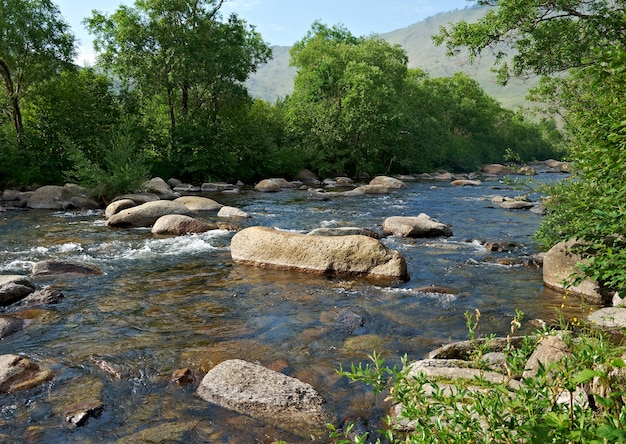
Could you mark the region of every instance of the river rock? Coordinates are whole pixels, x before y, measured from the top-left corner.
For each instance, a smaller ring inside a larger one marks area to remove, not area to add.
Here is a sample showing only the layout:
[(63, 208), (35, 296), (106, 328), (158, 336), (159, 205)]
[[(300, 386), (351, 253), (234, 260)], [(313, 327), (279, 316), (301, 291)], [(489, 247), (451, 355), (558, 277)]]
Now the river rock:
[(99, 204), (92, 199), (89, 198), (87, 190), (74, 184), (67, 184), (63, 186), (50, 185), (43, 186), (34, 191), (30, 197), (27, 204), (28, 208), (37, 209), (62, 210), (70, 208), (87, 209), (99, 208)]
[(29, 358), (12, 354), (0, 355), (0, 393), (9, 393), (21, 390), (25, 390), (39, 385), (53, 377), (52, 371), (40, 368), (36, 363)]
[(215, 229), (217, 229), (217, 226), (204, 221), (199, 220), (189, 216), (176, 214), (171, 214), (160, 217), (154, 224), (151, 230), (152, 234), (171, 235), (183, 235), (195, 233), (201, 233)]
[(308, 233), (308, 235), (331, 236), (361, 235), (367, 236), (371, 237), (375, 239), (379, 239), (380, 235), (373, 231), (365, 228), (353, 227), (337, 227), (335, 228), (319, 228), (315, 229)]
[(29, 278), (29, 277), (21, 275), (0, 275), (0, 306), (8, 306), (26, 297), (34, 291), (35, 289)]
[(142, 193), (134, 193), (126, 194), (116, 197), (113, 202), (120, 200), (128, 199), (135, 202), (136, 205), (140, 205), (144, 203), (157, 201), (161, 200), (157, 194), (148, 192)]
[(377, 240), (367, 236), (356, 235), (344, 236), (313, 236), (283, 231), (265, 227), (251, 227), (236, 233), (231, 242), (231, 254), (234, 262), (272, 268), (299, 270), (314, 273), (346, 274), (351, 275), (365, 275), (379, 278), (408, 280), (406, 261), (400, 253), (389, 249)]
[(121, 199), (112, 202), (105, 208), (105, 212), (104, 214), (107, 219), (123, 210), (137, 206), (137, 202), (131, 199)]
[(172, 190), (169, 184), (159, 177), (155, 177), (144, 183), (140, 188), (144, 191), (158, 195), (160, 199), (168, 200), (172, 200), (181, 196)]
[(242, 210), (234, 207), (228, 206), (223, 206), (219, 211), (217, 215), (218, 217), (231, 218), (238, 218), (243, 219), (248, 218), (251, 216)]
[(560, 242), (555, 245), (544, 255), (543, 264), (543, 280), (545, 285), (549, 287), (563, 292), (567, 291), (578, 296), (591, 303), (596, 304), (602, 304), (609, 299), (604, 297), (598, 283), (586, 278), (577, 286), (566, 286), (563, 282), (570, 282), (572, 275), (581, 276), (581, 271), (577, 268), (577, 264), (583, 262), (583, 258), (578, 254), (572, 251), (575, 247), (581, 245), (576, 239), (572, 239), (566, 242)]
[(626, 328), (626, 308), (620, 307), (607, 307), (596, 310), (588, 316), (587, 320), (594, 325), (606, 330), (623, 333), (623, 329)]
[(372, 179), (369, 183), (371, 185), (379, 185), (383, 187), (391, 189), (396, 189), (405, 188), (408, 186), (404, 182), (398, 179), (392, 177), (384, 176), (377, 176)]
[(34, 291), (24, 298), (15, 303), (14, 303), (7, 307), (7, 311), (15, 311), (39, 305), (47, 305), (59, 303), (63, 299), (64, 295), (59, 291), (50, 287), (46, 287)]
[(307, 169), (301, 169), (296, 176), (296, 179), (301, 182), (307, 184), (312, 185), (316, 185), (320, 182), (319, 181), (317, 177), (314, 173)]
[(3, 339), (23, 329), (24, 325), (24, 321), (20, 318), (9, 316), (0, 316), (0, 339)]
[(41, 261), (34, 264), (30, 275), (34, 277), (51, 276), (99, 276), (104, 274), (99, 268), (94, 265), (74, 263), (65, 261), (48, 260), (46, 261)]
[(383, 223), (383, 230), (387, 233), (402, 237), (433, 237), (444, 236), (448, 237), (452, 236), (452, 231), (449, 226), (440, 222), (424, 213), (422, 213), (415, 217), (395, 216), (387, 218)]
[(520, 200), (503, 200), (505, 201), (498, 203), (501, 208), (512, 210), (525, 210), (534, 207), (534, 204), (531, 202)]
[(451, 184), (453, 186), (462, 186), (460, 187), (469, 186), (479, 186), (483, 183), (479, 180), (459, 179), (452, 181)]
[(204, 400), (277, 426), (302, 436), (323, 434), (325, 424), (333, 420), (325, 406), (325, 400), (313, 387), (299, 380), (246, 361), (235, 359), (222, 362), (209, 371), (204, 377), (197, 390), (198, 395)]
[(353, 196), (357, 196), (369, 194), (375, 195), (382, 194), (388, 194), (393, 191), (389, 188), (385, 187), (381, 185), (375, 185), (377, 184), (371, 185), (365, 185), (357, 187), (352, 190), (347, 191), (341, 194), (348, 197)]
[(160, 217), (170, 214), (192, 215), (192, 211), (181, 203), (164, 200), (157, 201), (147, 202), (131, 208), (126, 209), (110, 217), (107, 222), (108, 226), (118, 228), (149, 227), (153, 225)]
[(236, 185), (223, 182), (212, 182), (208, 183), (203, 183), (201, 186), (201, 192), (205, 193), (210, 192), (230, 192), (230, 193), (239, 191), (239, 187)]
[(264, 179), (255, 185), (254, 190), (260, 192), (276, 192), (281, 191), (281, 187), (279, 183), (272, 179)]
[(181, 196), (173, 201), (179, 203), (194, 211), (217, 211), (223, 207), (223, 205), (215, 201), (215, 200), (204, 197), (198, 196)]
[(511, 173), (511, 171), (508, 167), (501, 164), (487, 164), (489, 165), (484, 165), (481, 170), (484, 174), (493, 175), (506, 175)]
[(529, 358), (524, 368), (525, 368), (522, 377), (525, 378), (537, 376), (540, 366), (546, 367), (547, 368), (549, 364), (554, 363), (572, 354), (569, 348), (563, 340), (557, 336), (551, 335), (542, 338)]

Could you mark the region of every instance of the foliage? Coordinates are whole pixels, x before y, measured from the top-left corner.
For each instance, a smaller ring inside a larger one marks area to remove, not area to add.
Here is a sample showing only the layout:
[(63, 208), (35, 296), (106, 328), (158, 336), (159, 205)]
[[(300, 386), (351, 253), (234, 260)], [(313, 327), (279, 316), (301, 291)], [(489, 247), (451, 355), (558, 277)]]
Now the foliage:
[[(596, 331), (586, 330), (576, 336), (571, 332), (560, 331), (572, 353), (558, 361), (547, 365), (540, 365), (536, 375), (521, 378), (522, 385), (516, 390), (510, 390), (509, 383), (512, 378), (520, 378), (527, 360), (537, 342), (551, 332), (539, 330), (527, 338), (518, 349), (511, 346), (504, 348), (508, 377), (501, 383), (495, 383), (479, 378), (472, 382), (474, 389), (467, 386), (467, 382), (430, 380), (422, 372), (411, 372), (411, 367), (405, 356), (401, 369), (386, 367), (381, 356), (377, 354), (370, 356), (371, 363), (351, 367), (350, 371), (338, 371), (351, 380), (364, 382), (372, 386), (375, 391), (388, 390), (390, 403), (401, 405), (401, 421), (387, 416), (387, 428), (381, 432), (388, 443), (502, 443), (525, 442), (540, 443), (549, 442), (558, 443), (587, 442), (591, 443), (624, 442), (626, 438), (626, 407), (623, 384), (625, 363), (620, 356), (623, 350), (611, 344), (608, 337)], [(588, 404), (576, 401), (582, 396), (581, 388), (588, 387), (592, 382), (595, 387)], [(368, 442), (366, 436), (358, 436), (354, 440), (338, 439), (339, 443)], [(519, 312), (511, 324), (511, 335), (519, 328)], [(331, 435), (335, 438), (342, 438), (336, 429)], [(468, 321), (475, 333), (476, 324)], [(409, 429), (402, 425), (410, 424)]]
[(561, 115), (568, 134), (567, 141), (573, 168), (572, 178), (546, 190), (551, 196), (547, 202), (548, 214), (536, 236), (546, 249), (559, 241), (575, 237), (585, 242), (582, 253), (589, 259), (581, 268), (587, 275), (608, 290), (626, 290), (626, 244), (623, 206), (621, 202), (626, 194), (625, 175), (626, 110), (623, 99), (626, 92), (625, 47), (626, 5), (624, 1), (568, 1), (552, 0), (545, 2), (530, 1), (492, 2), (488, 0), (478, 3), (496, 6), (484, 18), (473, 24), (460, 22), (441, 30), (435, 41), (446, 46), (451, 53), (465, 46), (473, 57), (504, 42), (511, 42), (517, 53), (510, 61), (501, 53), (499, 71), (504, 83), (511, 76), (524, 74), (559, 75), (552, 78), (545, 77), (534, 95), (534, 99), (548, 102), (547, 110)]
[(0, 73), (4, 87), (0, 93), (0, 104), (4, 105), (0, 111), (10, 114), (18, 145), (22, 143), (23, 125), (21, 111), (21, 102), (32, 86), (56, 73), (62, 68), (68, 68), (74, 54), (74, 37), (69, 31), (67, 24), (62, 20), (58, 8), (50, 0), (0, 0)]
[(88, 157), (85, 152), (73, 143), (68, 142), (68, 155), (73, 164), (73, 168), (66, 173), (66, 178), (70, 181), (75, 182), (92, 190), (93, 195), (108, 204), (115, 196), (132, 191), (148, 179), (149, 171), (148, 157), (140, 148), (135, 129), (134, 121), (126, 120), (112, 132), (105, 146), (100, 148), (107, 151), (107, 156), (100, 162), (96, 162)]
[[(226, 159), (237, 157), (219, 144), (229, 137), (221, 130), (239, 124), (225, 119), (229, 111), (240, 106), (247, 106), (248, 96), (242, 84), (256, 67), (267, 60), (271, 52), (255, 31), (234, 14), (223, 21), (220, 12), (223, 0), (137, 0), (134, 7), (121, 6), (110, 16), (96, 12), (86, 21), (89, 28), (96, 36), (94, 43), (96, 49), (104, 51), (99, 55), (99, 63), (116, 73), (128, 85), (139, 91), (144, 106), (154, 112), (162, 112), (161, 121), (167, 119), (169, 126), (169, 144), (159, 148), (158, 153), (166, 163), (171, 161), (181, 170), (194, 176), (214, 173), (206, 170), (209, 159), (216, 157), (226, 160), (229, 169), (235, 165)], [(222, 170), (222, 165), (216, 164), (212, 170)]]

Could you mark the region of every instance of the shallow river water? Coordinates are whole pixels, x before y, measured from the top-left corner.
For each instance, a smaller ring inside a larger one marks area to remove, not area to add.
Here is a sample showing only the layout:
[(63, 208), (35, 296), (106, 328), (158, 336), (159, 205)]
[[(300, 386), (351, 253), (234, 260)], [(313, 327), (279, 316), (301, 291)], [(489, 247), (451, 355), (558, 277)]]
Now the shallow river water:
[[(527, 211), (506, 211), (490, 201), (494, 195), (516, 196), (519, 192), (492, 181), (478, 187), (453, 187), (445, 183), (415, 182), (391, 195), (334, 198), (325, 202), (307, 200), (307, 192), (292, 190), (267, 195), (246, 190), (239, 194), (206, 194), (221, 203), (238, 207), (253, 215), (241, 226), (264, 225), (304, 233), (318, 227), (358, 226), (380, 231), (383, 220), (388, 216), (426, 214), (451, 225), (454, 235), (446, 239), (406, 239), (387, 237), (382, 242), (406, 256), (411, 280), (387, 285), (360, 279), (327, 277), (233, 265), (228, 248), (233, 232), (219, 231), (179, 237), (154, 236), (148, 229), (117, 230), (108, 228), (101, 213), (10, 211), (0, 214), (0, 274), (29, 274), (34, 262), (53, 258), (98, 265), (105, 276), (36, 282), (38, 286), (51, 285), (66, 295), (60, 304), (29, 309), (18, 314), (29, 322), (24, 330), (0, 341), (0, 353), (25, 354), (56, 372), (53, 380), (37, 388), (0, 397), (0, 442), (219, 442), (230, 443), (271, 442), (276, 439), (298, 442), (304, 439), (209, 404), (194, 395), (197, 384), (207, 371), (223, 360), (237, 358), (263, 364), (313, 385), (325, 398), (338, 419), (361, 417), (375, 425), (382, 412), (369, 391), (337, 375), (336, 369), (367, 360), (367, 355), (376, 350), (392, 365), (405, 355), (414, 360), (445, 342), (467, 339), (464, 312), (481, 310), (481, 333), (506, 334), (516, 309), (523, 311), (526, 319), (553, 319), (554, 309), (563, 303), (562, 296), (545, 288), (537, 267), (497, 265), (497, 258), (527, 258), (536, 252), (531, 236), (542, 217)], [(102, 414), (82, 427), (71, 426), (65, 419), (68, 408), (96, 398), (105, 405)], [(348, 333), (335, 314), (345, 308), (365, 315), (365, 324)], [(192, 370), (196, 381), (181, 389), (169, 380), (173, 370), (186, 367)], [(521, 245), (510, 253), (491, 253), (482, 248), (483, 241), (512, 241)], [(414, 292), (415, 288), (433, 284), (453, 288), (454, 295)], [(106, 360), (124, 370), (121, 379), (104, 372), (92, 359)]]

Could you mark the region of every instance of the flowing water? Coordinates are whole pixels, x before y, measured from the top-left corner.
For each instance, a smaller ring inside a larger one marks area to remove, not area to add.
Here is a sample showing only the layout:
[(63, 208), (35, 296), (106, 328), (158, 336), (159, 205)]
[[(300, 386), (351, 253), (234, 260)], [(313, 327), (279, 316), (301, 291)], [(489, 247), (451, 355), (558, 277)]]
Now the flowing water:
[[(306, 192), (291, 189), (269, 195), (252, 192), (207, 195), (223, 204), (239, 207), (253, 216), (242, 225), (264, 225), (303, 233), (318, 227), (359, 226), (379, 231), (384, 218), (394, 215), (416, 215), (422, 212), (451, 225), (455, 236), (447, 239), (408, 239), (387, 237), (382, 242), (406, 256), (411, 280), (389, 286), (362, 279), (318, 276), (237, 265), (230, 261), (229, 243), (233, 233), (219, 230), (197, 235), (170, 237), (152, 235), (149, 229), (116, 230), (108, 228), (101, 213), (6, 211), (0, 217), (0, 274), (29, 274), (34, 262), (52, 258), (98, 265), (105, 276), (35, 282), (61, 290), (65, 297), (60, 304), (28, 309), (17, 314), (27, 320), (26, 329), (0, 341), (0, 354), (24, 354), (53, 369), (56, 378), (36, 389), (0, 396), (0, 440), (11, 442), (271, 442), (279, 437), (293, 443), (301, 439), (266, 424), (206, 403), (193, 393), (204, 373), (223, 360), (237, 358), (263, 364), (313, 385), (323, 395), (338, 418), (361, 417), (373, 423), (379, 420), (381, 400), (375, 400), (367, 389), (336, 375), (339, 367), (367, 361), (367, 355), (379, 351), (390, 364), (398, 363), (404, 354), (414, 360), (447, 341), (468, 339), (464, 313), (481, 310), (481, 333), (506, 334), (516, 309), (523, 311), (526, 318), (552, 319), (563, 297), (543, 287), (540, 268), (498, 265), (497, 258), (529, 258), (536, 250), (531, 237), (541, 218), (531, 212), (502, 210), (490, 201), (493, 196), (519, 194), (493, 181), (479, 187), (454, 187), (442, 183), (416, 182), (392, 195), (334, 198), (324, 202), (307, 200)], [(81, 428), (69, 424), (64, 417), (74, 405), (95, 399), (103, 401), (104, 411)], [(365, 316), (365, 323), (352, 331), (339, 321), (337, 313), (344, 309)], [(192, 370), (196, 381), (182, 388), (169, 381), (173, 370), (186, 367)], [(486, 252), (483, 241), (512, 241), (521, 245), (509, 253)], [(453, 288), (454, 294), (415, 292), (415, 288), (433, 284)], [(105, 360), (123, 369), (119, 379), (101, 369), (93, 359)]]

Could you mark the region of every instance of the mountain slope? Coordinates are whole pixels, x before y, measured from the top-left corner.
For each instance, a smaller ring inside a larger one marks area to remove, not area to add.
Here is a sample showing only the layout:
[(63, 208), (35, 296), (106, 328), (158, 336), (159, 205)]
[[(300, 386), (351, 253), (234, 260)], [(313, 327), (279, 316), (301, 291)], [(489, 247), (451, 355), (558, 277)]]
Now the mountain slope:
[[(404, 28), (380, 35), (380, 37), (392, 44), (398, 44), (404, 48), (409, 58), (409, 67), (423, 69), (432, 77), (449, 76), (459, 71), (464, 72), (477, 81), (486, 92), (500, 101), (504, 107), (514, 108), (520, 105), (526, 105), (524, 98), (528, 89), (536, 83), (536, 78), (527, 81), (513, 80), (505, 87), (498, 85), (491, 68), (495, 59), (492, 55), (484, 55), (479, 62), (470, 66), (462, 56), (450, 58), (446, 56), (444, 47), (436, 47), (430, 37), (438, 33), (440, 27), (461, 20), (473, 23), (486, 13), (487, 7), (473, 7), (436, 15)], [(273, 46), (274, 59), (260, 67), (247, 83), (248, 89), (253, 96), (272, 102), (291, 93), (296, 69), (289, 66), (289, 47), (283, 46)]]

